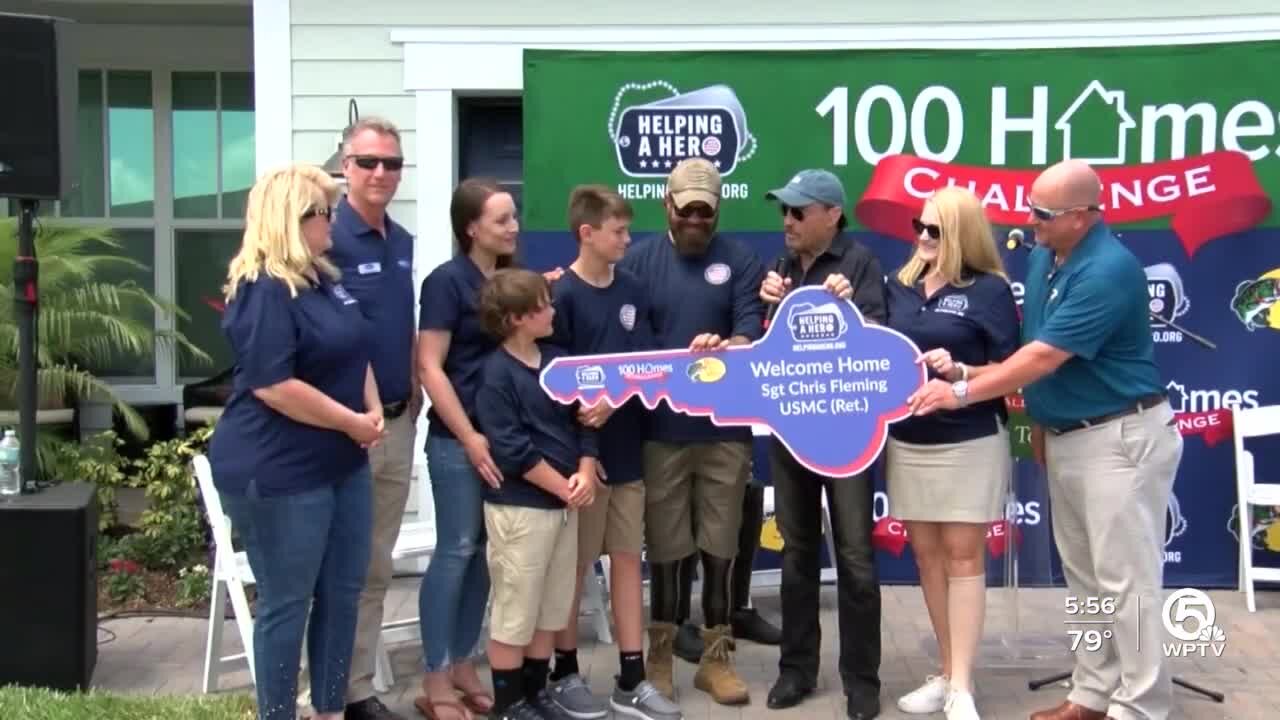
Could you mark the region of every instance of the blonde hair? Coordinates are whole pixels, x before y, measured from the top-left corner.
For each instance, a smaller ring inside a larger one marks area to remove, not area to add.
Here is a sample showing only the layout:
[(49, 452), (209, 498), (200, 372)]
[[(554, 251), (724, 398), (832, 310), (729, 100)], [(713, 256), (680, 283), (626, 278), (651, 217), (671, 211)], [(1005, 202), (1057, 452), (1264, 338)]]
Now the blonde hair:
[(309, 271), (317, 270), (335, 281), (339, 278), (339, 271), (327, 258), (313, 254), (306, 243), (301, 231), (301, 218), (308, 209), (319, 208), (330, 209), (335, 205), (339, 194), (338, 187), (330, 176), (318, 167), (305, 164), (296, 164), (264, 174), (251, 189), (247, 202), (246, 225), (240, 250), (231, 261), (223, 290), (227, 303), (232, 300), (241, 281), (255, 281), (262, 273), (283, 281), (290, 289), (290, 295), (296, 298), (299, 286), (307, 284)]
[[(949, 186), (938, 190), (928, 201), (933, 204), (937, 213), (941, 230), (937, 260), (937, 272), (946, 283), (957, 286), (967, 285), (973, 281), (964, 279), (966, 272), (995, 274), (1008, 281), (994, 238), (992, 228), (976, 195), (968, 189), (956, 186)], [(904, 285), (911, 286), (920, 280), (929, 265), (920, 257), (918, 249), (898, 271), (897, 278)]]

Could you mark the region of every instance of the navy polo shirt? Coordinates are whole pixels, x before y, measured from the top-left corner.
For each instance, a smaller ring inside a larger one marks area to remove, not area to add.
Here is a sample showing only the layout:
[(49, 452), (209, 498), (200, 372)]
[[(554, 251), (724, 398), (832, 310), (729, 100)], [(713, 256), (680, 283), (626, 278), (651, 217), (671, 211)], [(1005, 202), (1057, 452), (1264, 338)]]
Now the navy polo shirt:
[[(486, 277), (468, 256), (461, 254), (435, 268), (423, 281), (420, 295), (419, 330), (449, 331), (450, 341), (444, 364), (444, 372), (449, 379), (463, 409), (475, 425), (475, 399), (485, 360), (497, 345), (496, 340), (482, 329), (476, 312), (479, 293)], [(428, 433), (436, 436), (453, 437), (453, 432), (431, 407), (428, 411)]]
[(413, 236), (388, 216), (381, 232), (368, 225), (344, 197), (339, 201), (336, 217), (331, 227), (332, 247), (327, 256), (341, 269), (343, 286), (358, 300), (360, 310), (377, 331), (371, 338), (370, 354), (381, 401), (386, 404), (407, 400), (415, 383), (412, 353), (414, 330), (412, 273), (413, 261)]
[[(907, 287), (894, 275), (887, 278), (888, 326), (907, 336), (924, 352), (938, 348), (946, 349), (955, 361), (972, 367), (1001, 362), (1017, 351), (1019, 340), (1019, 322), (1016, 303), (1009, 283), (997, 274), (977, 273), (962, 279), (969, 284), (945, 285), (926, 300), (922, 281)], [(1003, 396), (954, 410), (907, 418), (890, 426), (890, 435), (901, 442), (926, 445), (955, 443), (993, 435), (1008, 418)], [(930, 368), (930, 377), (938, 377)]]
[[(554, 323), (555, 330), (550, 342), (565, 349), (570, 355), (585, 355), (632, 352), (653, 349), (649, 308), (643, 283), (630, 272), (616, 268), (613, 282), (607, 287), (597, 287), (588, 283), (570, 269), (553, 285)], [(633, 397), (615, 411), (597, 432), (600, 456), (605, 472), (605, 483), (614, 485), (643, 479), (643, 461), (642, 444), (648, 434), (649, 415), (638, 397)]]
[(503, 482), (497, 490), (485, 483), (485, 501), (495, 504), (554, 509), (566, 507), (561, 499), (527, 480), (524, 475), (542, 460), (567, 478), (575, 472), (582, 457), (598, 457), (595, 432), (581, 425), (576, 419), (578, 406), (558, 403), (543, 391), (539, 382), (540, 372), (556, 357), (564, 355), (564, 351), (552, 345), (540, 343), (541, 363), (537, 370), (528, 366), (501, 347), (487, 358), (483, 374), (483, 383), (477, 394), (476, 403), (480, 429), (488, 440), (492, 458), (503, 474)]
[(347, 478), (369, 460), (367, 452), (343, 432), (299, 422), (269, 407), (252, 393), (295, 377), (356, 412), (365, 412), (364, 385), (370, 361), (369, 342), (372, 331), (353, 296), (339, 283), (321, 282), (317, 287), (299, 287), (297, 298), (292, 298), (285, 282), (262, 274), (254, 282), (243, 282), (224, 312), (222, 327), (236, 358), (233, 374), (233, 392), (211, 438), (209, 454), (215, 482), (220, 492), (242, 496), (252, 479), (260, 496), (282, 496), (314, 490)]
[(1148, 312), (1149, 295), (1143, 266), (1101, 221), (1094, 225), (1061, 266), (1054, 270), (1054, 253), (1046, 247), (1035, 247), (1029, 259), (1023, 307), (1023, 341), (1039, 341), (1073, 354), (1059, 369), (1023, 389), (1029, 416), (1038, 423), (1053, 428), (1120, 411), (1145, 396), (1164, 393), (1155, 359)]
[[(656, 345), (662, 349), (684, 349), (699, 334), (714, 333), (726, 338), (740, 334), (753, 342), (762, 336), (765, 309), (758, 293), (766, 271), (758, 256), (742, 242), (719, 234), (714, 235), (705, 254), (699, 257), (684, 257), (677, 252), (669, 235), (665, 233), (635, 241), (619, 265), (646, 283)], [(733, 441), (751, 442), (750, 428), (718, 428), (709, 419), (676, 413), (663, 402), (654, 410), (652, 439), (669, 443)]]

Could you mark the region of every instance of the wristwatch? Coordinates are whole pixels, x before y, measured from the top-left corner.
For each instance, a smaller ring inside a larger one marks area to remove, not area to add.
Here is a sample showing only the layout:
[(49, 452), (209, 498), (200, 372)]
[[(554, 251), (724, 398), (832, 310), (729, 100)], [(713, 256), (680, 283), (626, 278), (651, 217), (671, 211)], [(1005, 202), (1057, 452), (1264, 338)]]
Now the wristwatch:
[(967, 403), (968, 381), (966, 380), (961, 380), (951, 384), (952, 393), (957, 400), (960, 406), (964, 407)]

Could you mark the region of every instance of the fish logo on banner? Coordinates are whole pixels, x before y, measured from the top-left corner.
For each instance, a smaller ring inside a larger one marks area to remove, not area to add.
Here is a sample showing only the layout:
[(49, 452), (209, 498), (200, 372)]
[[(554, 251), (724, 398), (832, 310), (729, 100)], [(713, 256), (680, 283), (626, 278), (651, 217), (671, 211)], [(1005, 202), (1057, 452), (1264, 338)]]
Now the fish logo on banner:
[[(626, 175), (637, 177), (665, 177), (681, 161), (688, 158), (704, 158), (712, 162), (724, 177), (730, 175), (736, 167), (754, 154), (758, 142), (748, 129), (745, 110), (733, 89), (725, 85), (714, 85), (681, 94), (674, 85), (663, 80), (646, 83), (627, 83), (617, 91), (608, 121), (609, 136), (616, 150), (619, 166)], [(624, 96), (630, 91), (648, 91), (656, 88), (667, 90), (671, 97), (649, 103), (622, 107)]]
[(1280, 268), (1276, 268), (1253, 280), (1246, 280), (1238, 284), (1231, 301), (1231, 310), (1250, 332), (1260, 328), (1268, 328), (1280, 331)]

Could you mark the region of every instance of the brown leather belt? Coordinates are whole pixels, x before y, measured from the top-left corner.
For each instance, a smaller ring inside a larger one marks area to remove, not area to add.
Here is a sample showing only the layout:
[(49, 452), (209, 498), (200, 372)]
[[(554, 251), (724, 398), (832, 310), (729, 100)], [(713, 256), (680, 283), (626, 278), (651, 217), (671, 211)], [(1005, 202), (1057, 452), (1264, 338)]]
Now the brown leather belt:
[(1140, 397), (1129, 406), (1116, 412), (1078, 421), (1068, 425), (1047, 429), (1055, 435), (1060, 435), (1074, 431), (1095, 426), (1153, 408), (1164, 402), (1167, 397), (1163, 392)]

